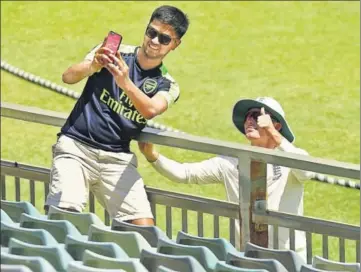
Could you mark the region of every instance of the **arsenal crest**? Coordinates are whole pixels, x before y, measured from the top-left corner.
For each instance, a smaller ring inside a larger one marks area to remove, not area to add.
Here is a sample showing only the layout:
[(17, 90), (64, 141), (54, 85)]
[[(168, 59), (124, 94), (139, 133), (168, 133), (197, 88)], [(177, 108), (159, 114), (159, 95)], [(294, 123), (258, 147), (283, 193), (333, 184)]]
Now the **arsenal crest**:
[(157, 87), (157, 81), (153, 79), (147, 79), (144, 83), (142, 88), (145, 93), (148, 94), (149, 94), (155, 91)]

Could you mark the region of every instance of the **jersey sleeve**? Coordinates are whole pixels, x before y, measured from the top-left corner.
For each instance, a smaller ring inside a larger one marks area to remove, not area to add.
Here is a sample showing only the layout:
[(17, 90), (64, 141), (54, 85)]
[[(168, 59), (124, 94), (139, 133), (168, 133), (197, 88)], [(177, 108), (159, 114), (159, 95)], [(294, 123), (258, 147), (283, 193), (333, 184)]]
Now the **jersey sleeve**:
[(91, 50), (85, 57), (84, 60), (94, 61), (93, 60), (95, 55), (95, 52), (102, 46), (102, 42), (101, 44), (99, 44), (92, 49)]
[[(136, 47), (131, 45), (129, 45), (121, 44), (119, 47), (119, 53), (123, 53), (125, 54), (134, 52), (134, 51)], [(95, 53), (102, 45), (104, 43), (100, 43), (102, 44), (99, 44), (89, 51), (87, 55), (86, 55), (84, 60), (88, 60), (92, 61), (94, 59)]]
[(180, 89), (178, 83), (172, 78), (168, 72), (167, 73), (163, 75), (163, 80), (160, 85), (157, 94), (161, 95), (166, 99), (168, 106), (168, 108), (172, 105), (178, 100), (180, 93)]

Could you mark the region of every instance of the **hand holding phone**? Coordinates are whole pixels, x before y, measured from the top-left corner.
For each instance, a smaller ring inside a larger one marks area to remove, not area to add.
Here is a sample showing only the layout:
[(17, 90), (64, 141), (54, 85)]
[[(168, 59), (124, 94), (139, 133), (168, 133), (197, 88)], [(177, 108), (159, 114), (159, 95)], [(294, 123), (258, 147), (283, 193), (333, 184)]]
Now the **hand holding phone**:
[(118, 50), (122, 40), (122, 36), (116, 32), (110, 31), (104, 42), (103, 46), (107, 48), (112, 51), (113, 54), (115, 54)]

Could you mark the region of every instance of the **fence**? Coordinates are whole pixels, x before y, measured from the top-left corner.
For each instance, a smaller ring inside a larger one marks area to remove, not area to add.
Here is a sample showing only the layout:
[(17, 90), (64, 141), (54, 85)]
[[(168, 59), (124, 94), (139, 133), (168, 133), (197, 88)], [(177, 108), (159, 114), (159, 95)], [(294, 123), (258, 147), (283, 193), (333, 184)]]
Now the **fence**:
[[(213, 233), (215, 238), (219, 236), (219, 221), (221, 217), (229, 218), (229, 230), (231, 243), (235, 243), (234, 232), (235, 220), (239, 219), (241, 223), (241, 248), (248, 241), (253, 234), (250, 229), (250, 221), (256, 223), (274, 225), (274, 243), (277, 247), (278, 226), (288, 228), (290, 232), (290, 248), (295, 249), (295, 230), (306, 231), (307, 259), (311, 263), (312, 253), (312, 233), (322, 234), (323, 256), (328, 258), (328, 236), (339, 237), (339, 261), (345, 261), (345, 240), (354, 240), (356, 244), (356, 261), (360, 262), (360, 227), (313, 218), (299, 216), (268, 210), (263, 202), (251, 203), (251, 161), (258, 161), (321, 173), (356, 179), (360, 177), (360, 169), (358, 165), (271, 150), (205, 138), (192, 135), (146, 128), (137, 140), (146, 141), (162, 145), (215, 154), (225, 155), (235, 157), (243, 162), (239, 165), (239, 173), (244, 173), (238, 178), (243, 183), (239, 205), (216, 200), (160, 190), (155, 188), (146, 188), (154, 212), (156, 217), (155, 205), (163, 205), (166, 209), (166, 232), (168, 236), (172, 236), (172, 208), (180, 208), (182, 212), (182, 230), (187, 231), (187, 214), (189, 210), (197, 212), (198, 235), (203, 236), (203, 217), (204, 213), (213, 215), (214, 228)], [(3, 200), (6, 196), (6, 176), (14, 176), (16, 200), (20, 200), (20, 179), (29, 179), (30, 193), (30, 200), (35, 203), (36, 197), (34, 187), (34, 181), (44, 182), (44, 189), (46, 194), (47, 186), (46, 184), (49, 180), (49, 169), (20, 164), (1, 160), (1, 195)], [(57, 126), (63, 125), (67, 116), (60, 113), (5, 103), (1, 104), (1, 116), (33, 122)], [(90, 211), (94, 212), (94, 197), (90, 194)], [(105, 212), (105, 222), (109, 224), (109, 218)], [(253, 209), (248, 213), (252, 204)]]

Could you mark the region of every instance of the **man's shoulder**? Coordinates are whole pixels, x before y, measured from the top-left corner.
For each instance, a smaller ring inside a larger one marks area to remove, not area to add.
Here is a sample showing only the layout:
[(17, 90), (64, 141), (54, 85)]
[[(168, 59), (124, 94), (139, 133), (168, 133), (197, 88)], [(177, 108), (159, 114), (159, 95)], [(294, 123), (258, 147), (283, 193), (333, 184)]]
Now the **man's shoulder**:
[(131, 45), (121, 44), (118, 51), (122, 54), (135, 54), (135, 49), (136, 51), (137, 46)]

